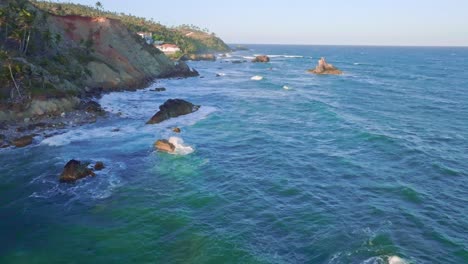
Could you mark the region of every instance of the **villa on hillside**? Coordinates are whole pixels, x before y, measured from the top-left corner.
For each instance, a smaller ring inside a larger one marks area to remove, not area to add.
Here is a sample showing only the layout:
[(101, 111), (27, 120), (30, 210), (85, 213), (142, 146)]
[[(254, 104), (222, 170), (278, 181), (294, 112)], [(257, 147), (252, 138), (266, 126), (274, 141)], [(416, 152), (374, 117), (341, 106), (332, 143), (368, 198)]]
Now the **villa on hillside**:
[(174, 44), (163, 44), (161, 45), (156, 45), (155, 47), (162, 51), (163, 53), (168, 54), (173, 54), (182, 50), (176, 45)]
[(145, 40), (148, 45), (152, 45), (154, 42), (154, 41), (152, 37), (152, 33), (150, 32), (137, 32), (137, 34)]

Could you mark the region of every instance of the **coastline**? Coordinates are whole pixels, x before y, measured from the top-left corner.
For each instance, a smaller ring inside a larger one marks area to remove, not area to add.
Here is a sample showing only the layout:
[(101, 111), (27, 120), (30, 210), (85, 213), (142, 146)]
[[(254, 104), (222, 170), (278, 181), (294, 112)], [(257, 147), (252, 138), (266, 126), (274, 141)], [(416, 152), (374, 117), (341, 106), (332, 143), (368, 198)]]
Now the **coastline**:
[[(186, 65), (182, 70), (176, 67), (174, 71), (166, 74), (164, 77), (157, 77), (151, 80), (142, 80), (138, 86), (130, 87), (126, 89), (117, 89), (111, 90), (95, 89), (81, 98), (76, 97), (72, 98), (62, 98), (76, 101), (76, 105), (70, 110), (56, 111), (37, 116), (21, 118), (0, 122), (0, 149), (14, 147), (13, 140), (25, 137), (40, 137), (45, 138), (63, 133), (68, 129), (75, 128), (84, 125), (94, 123), (99, 119), (104, 118), (108, 118), (112, 114), (100, 108), (100, 106), (96, 101), (100, 99), (104, 94), (127, 91), (135, 91), (147, 88), (162, 79), (181, 79), (195, 77), (199, 76), (197, 71), (187, 66), (184, 62), (178, 62), (178, 65)], [(89, 109), (88, 104), (91, 104), (91, 109)], [(48, 100), (43, 101), (47, 104)]]

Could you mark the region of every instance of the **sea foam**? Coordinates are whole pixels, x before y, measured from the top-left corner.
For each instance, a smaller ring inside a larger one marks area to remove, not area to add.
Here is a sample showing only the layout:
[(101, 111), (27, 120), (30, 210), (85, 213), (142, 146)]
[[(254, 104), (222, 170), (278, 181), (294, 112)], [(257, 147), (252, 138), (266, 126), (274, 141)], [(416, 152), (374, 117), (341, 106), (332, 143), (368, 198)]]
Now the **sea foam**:
[(178, 137), (170, 137), (168, 141), (175, 146), (175, 151), (172, 153), (170, 154), (181, 155), (186, 155), (190, 154), (194, 152), (194, 150), (191, 146), (185, 145), (183, 139)]

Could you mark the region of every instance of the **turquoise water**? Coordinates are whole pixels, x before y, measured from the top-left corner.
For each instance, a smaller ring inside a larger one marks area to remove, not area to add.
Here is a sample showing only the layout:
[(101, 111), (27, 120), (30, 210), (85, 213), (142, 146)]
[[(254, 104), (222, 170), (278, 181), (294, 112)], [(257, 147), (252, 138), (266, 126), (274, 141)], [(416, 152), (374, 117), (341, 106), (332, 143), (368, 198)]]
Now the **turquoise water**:
[[(238, 52), (214, 62), (196, 62), (190, 63), (205, 77), (182, 80), (164, 80), (143, 91), (107, 94), (99, 102), (110, 112), (123, 114), (46, 139), (36, 138), (40, 144), (22, 149), (0, 150), (0, 263), (370, 263), (388, 263), (390, 258), (396, 256), (408, 263), (468, 263), (468, 71), (468, 48), (428, 48), (281, 46), (252, 45), (252, 51)], [(108, 167), (95, 177), (83, 180), (74, 185), (59, 184), (57, 179), (65, 163), (72, 158), (104, 162)], [(199, 112), (152, 126), (144, 124), (167, 98), (182, 98), (203, 106)], [(174, 136), (169, 128), (175, 126), (182, 127), (181, 139), (196, 151), (186, 155), (172, 155), (153, 152), (152, 145), (156, 139)], [(346, 73), (341, 76), (316, 76), (304, 72), (314, 66), (321, 55)], [(255, 54), (276, 55), (269, 64), (231, 64), (230, 60), (249, 58)], [(167, 92), (158, 93), (147, 90), (161, 86), (167, 87)], [(255, 75), (264, 76), (262, 81), (250, 80)]]

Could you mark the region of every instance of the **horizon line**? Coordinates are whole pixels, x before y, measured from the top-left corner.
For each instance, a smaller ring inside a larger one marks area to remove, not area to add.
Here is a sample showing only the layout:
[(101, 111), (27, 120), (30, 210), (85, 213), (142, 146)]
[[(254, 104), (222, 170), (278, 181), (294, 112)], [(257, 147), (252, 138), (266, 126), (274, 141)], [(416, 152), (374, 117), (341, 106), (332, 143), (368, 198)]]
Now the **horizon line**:
[(228, 45), (278, 45), (301, 46), (336, 46), (359, 47), (422, 47), (443, 48), (468, 48), (468, 45), (422, 45), (400, 44), (305, 44), (277, 43), (225, 43)]

